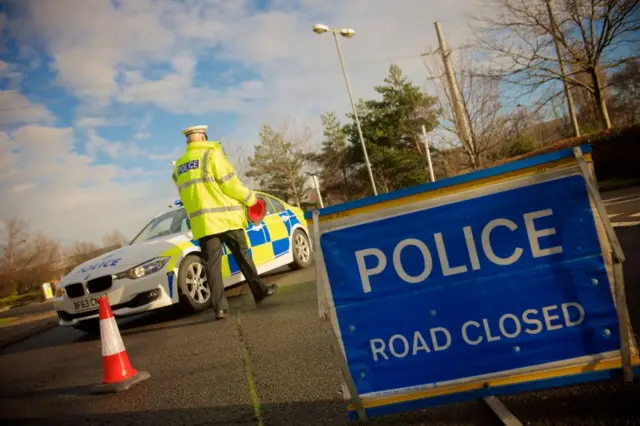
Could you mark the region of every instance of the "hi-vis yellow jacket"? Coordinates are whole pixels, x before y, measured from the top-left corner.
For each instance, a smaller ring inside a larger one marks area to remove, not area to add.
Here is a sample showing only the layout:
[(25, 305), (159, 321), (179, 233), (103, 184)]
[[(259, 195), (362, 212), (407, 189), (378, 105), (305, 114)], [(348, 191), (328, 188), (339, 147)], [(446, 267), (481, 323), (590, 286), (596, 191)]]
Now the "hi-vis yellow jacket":
[(208, 235), (221, 233), (229, 230), (245, 229), (248, 225), (244, 207), (256, 204), (256, 198), (253, 192), (245, 186), (237, 176), (233, 167), (226, 157), (219, 142), (205, 141), (188, 143), (185, 154), (176, 161), (172, 177), (177, 187), (182, 203), (189, 218), (194, 239), (198, 239)]

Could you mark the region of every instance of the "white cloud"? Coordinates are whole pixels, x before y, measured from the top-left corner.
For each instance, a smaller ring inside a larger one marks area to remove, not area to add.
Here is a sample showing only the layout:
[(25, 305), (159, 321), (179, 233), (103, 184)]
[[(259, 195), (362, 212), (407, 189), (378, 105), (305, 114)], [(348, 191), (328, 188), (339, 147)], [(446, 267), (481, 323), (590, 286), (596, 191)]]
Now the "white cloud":
[[(321, 137), (319, 113), (329, 109), (338, 113), (342, 120), (350, 106), (332, 35), (316, 35), (310, 29), (315, 22), (356, 28), (354, 39), (340, 39), (355, 98), (373, 96), (373, 86), (384, 82), (390, 62), (396, 62), (415, 83), (430, 89), (426, 82), (428, 73), (419, 54), (438, 46), (432, 20), (440, 20), (451, 47), (462, 44), (469, 31), (461, 15), (479, 1), (440, 2), (435, 0), (355, 1), (276, 0), (269, 11), (252, 11), (248, 1), (193, 0), (178, 2), (159, 0), (125, 0), (116, 9), (111, 0), (24, 0), (29, 16), (11, 25), (22, 46), (45, 46), (58, 82), (82, 102), (75, 112), (75, 126), (87, 131), (87, 156), (75, 151), (75, 130), (50, 127), (55, 119), (46, 107), (33, 104), (21, 94), (0, 92), (0, 109), (12, 107), (0, 117), (0, 161), (17, 167), (0, 167), (0, 192), (4, 199), (10, 195), (12, 203), (1, 203), (0, 217), (17, 212), (54, 237), (97, 239), (115, 226), (133, 232), (136, 222), (145, 219), (167, 204), (149, 201), (176, 195), (168, 172), (148, 183), (134, 183), (153, 174), (146, 162), (138, 168), (126, 169), (112, 165), (96, 165), (94, 158), (99, 154), (118, 159), (138, 155), (141, 159), (168, 163), (182, 154), (182, 147), (146, 152), (136, 143), (151, 136), (148, 126), (158, 107), (178, 115), (194, 114), (187, 121), (216, 121), (215, 112), (237, 113), (236, 128), (227, 134), (211, 134), (211, 138), (226, 140), (225, 145), (244, 147), (250, 154), (263, 121), (277, 126), (290, 116), (300, 125), (311, 125), (316, 143)], [(96, 128), (127, 124), (131, 140), (111, 141), (99, 135)], [(142, 111), (139, 117), (115, 117), (119, 103)], [(233, 61), (234, 68), (210, 71), (199, 62)], [(157, 65), (170, 70), (161, 77), (147, 78)], [(8, 135), (3, 120), (24, 127)], [(236, 71), (241, 67), (256, 74), (244, 81)], [(33, 56), (33, 49), (25, 47), (23, 55)]]
[(106, 118), (102, 117), (82, 117), (76, 121), (75, 126), (82, 128), (91, 128), (102, 127), (108, 125), (109, 123)]
[(224, 91), (216, 90), (204, 86), (198, 87), (193, 86), (195, 69), (197, 61), (193, 55), (184, 54), (175, 57), (171, 61), (174, 71), (162, 79), (153, 81), (148, 81), (144, 79), (141, 71), (129, 71), (124, 74), (124, 82), (120, 92), (116, 97), (119, 102), (133, 104), (154, 104), (174, 113), (186, 113), (199, 114), (211, 111), (241, 111), (243, 101), (261, 99), (265, 84), (258, 80), (244, 81)]
[(53, 123), (55, 119), (51, 112), (43, 105), (33, 103), (23, 95), (14, 90), (9, 90), (5, 91), (0, 91), (0, 130), (11, 126), (29, 123)]
[(142, 139), (147, 139), (151, 137), (152, 135), (148, 132), (139, 132), (134, 134), (133, 138), (137, 140)]
[(9, 156), (12, 169), (0, 168), (0, 197), (5, 201), (0, 206), (0, 217), (9, 217), (15, 215), (29, 222), (33, 231), (41, 230), (67, 244), (75, 240), (100, 241), (101, 236), (117, 227), (127, 235), (132, 235), (160, 209), (164, 208), (167, 200), (176, 195), (169, 175), (154, 180), (153, 185), (131, 179), (151, 173), (140, 169), (125, 170), (113, 165), (97, 165), (91, 157), (77, 153), (74, 148), (74, 131), (70, 128), (59, 128), (36, 125), (27, 125), (10, 134), (0, 131), (0, 151), (3, 160)]
[(100, 137), (94, 129), (89, 129), (87, 133), (88, 135), (88, 140), (86, 146), (87, 152), (93, 155), (97, 153), (103, 153), (112, 158), (117, 158), (126, 156), (129, 157), (148, 155), (147, 151), (144, 150), (132, 143), (128, 143), (117, 141), (111, 141)]
[[(184, 3), (147, 0), (123, 2), (120, 8), (114, 8), (109, 0), (43, 2), (32, 0), (28, 3), (36, 33), (47, 40), (61, 81), (82, 98), (102, 107), (114, 99), (125, 103), (154, 104), (173, 112), (196, 113), (211, 111), (236, 111), (257, 114), (253, 103), (261, 99), (281, 115), (300, 112), (299, 102), (305, 106), (305, 110), (344, 105), (344, 90), (335, 50), (329, 34), (318, 36), (310, 30), (318, 16), (329, 25), (347, 23), (358, 31), (354, 39), (342, 40), (347, 62), (416, 55), (437, 44), (432, 23), (425, 23), (424, 16), (442, 20), (451, 45), (465, 28), (461, 26), (459, 16), (477, 0), (464, 0), (451, 4), (415, 0), (395, 1), (340, 2), (274, 1), (277, 11), (251, 12), (248, 2), (193, 1)], [(197, 58), (237, 60), (261, 74), (261, 78), (248, 85), (242, 84), (222, 90), (193, 86)], [(388, 63), (384, 62), (349, 68), (355, 92), (363, 96), (371, 93), (372, 86), (384, 78)], [(148, 82), (142, 75), (147, 66), (170, 63), (174, 71), (162, 79)], [(408, 74), (421, 80), (426, 71), (419, 58), (403, 64)], [(281, 100), (282, 96), (288, 100), (296, 99), (296, 106)], [(120, 86), (118, 77), (125, 82)]]
[(155, 160), (170, 161), (176, 160), (178, 158), (183, 155), (184, 152), (180, 150), (176, 149), (172, 151), (167, 153), (153, 153), (149, 155), (149, 159)]

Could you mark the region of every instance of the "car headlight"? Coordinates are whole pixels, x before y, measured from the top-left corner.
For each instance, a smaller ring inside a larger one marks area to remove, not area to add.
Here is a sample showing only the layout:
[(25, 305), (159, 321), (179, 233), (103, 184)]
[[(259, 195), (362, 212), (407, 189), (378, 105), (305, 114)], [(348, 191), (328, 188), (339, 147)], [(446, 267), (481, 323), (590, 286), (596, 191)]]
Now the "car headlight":
[(65, 288), (63, 287), (59, 287), (56, 289), (55, 296), (56, 297), (63, 297), (65, 292)]
[(115, 274), (113, 276), (114, 279), (124, 279), (122, 278), (135, 279), (140, 278), (151, 274), (156, 272), (161, 269), (168, 261), (171, 257), (162, 257), (158, 258), (155, 258), (148, 261), (121, 273)]

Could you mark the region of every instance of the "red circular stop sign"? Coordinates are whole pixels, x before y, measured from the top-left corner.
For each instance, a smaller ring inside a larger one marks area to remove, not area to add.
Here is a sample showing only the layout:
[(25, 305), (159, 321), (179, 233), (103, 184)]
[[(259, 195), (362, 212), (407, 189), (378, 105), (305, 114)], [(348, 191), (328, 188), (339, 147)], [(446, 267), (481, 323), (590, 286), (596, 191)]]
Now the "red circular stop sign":
[(257, 203), (247, 209), (247, 217), (250, 222), (255, 225), (259, 224), (264, 218), (266, 214), (266, 205), (263, 199), (257, 199)]

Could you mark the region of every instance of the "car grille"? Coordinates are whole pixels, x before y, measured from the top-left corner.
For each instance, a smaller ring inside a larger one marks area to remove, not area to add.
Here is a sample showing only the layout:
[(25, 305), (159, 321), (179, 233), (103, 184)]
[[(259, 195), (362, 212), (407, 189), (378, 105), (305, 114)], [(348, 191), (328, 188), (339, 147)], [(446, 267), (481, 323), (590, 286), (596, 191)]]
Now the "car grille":
[(112, 285), (112, 275), (107, 275), (105, 276), (99, 277), (91, 280), (87, 282), (87, 288), (90, 293), (96, 293), (108, 290)]
[(68, 297), (70, 298), (74, 298), (81, 297), (85, 295), (84, 286), (80, 283), (76, 283), (65, 286), (65, 290)]

